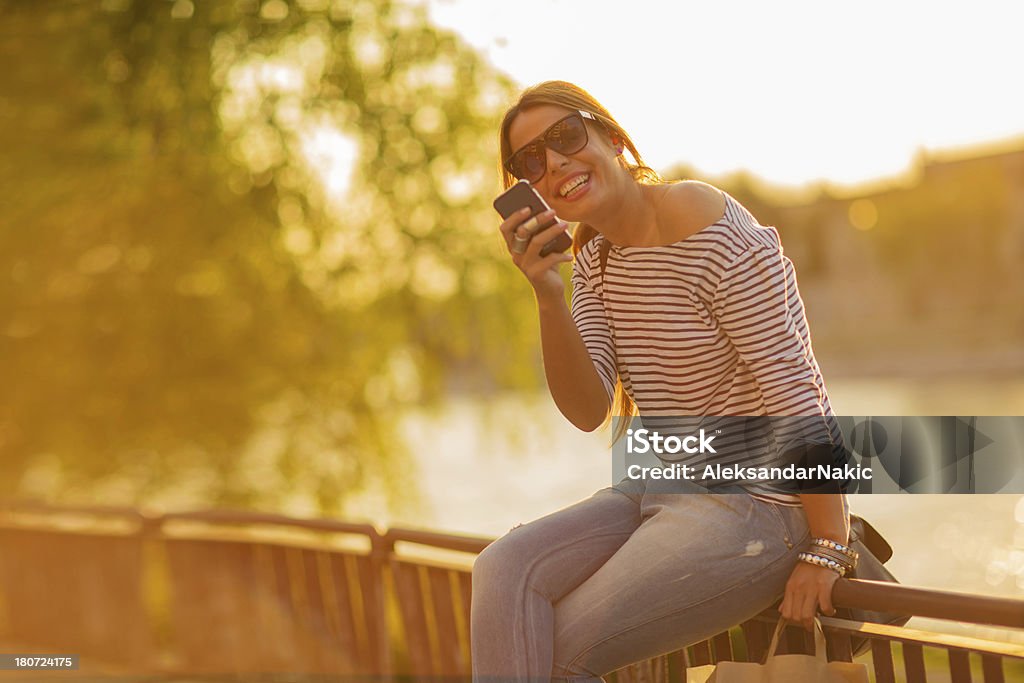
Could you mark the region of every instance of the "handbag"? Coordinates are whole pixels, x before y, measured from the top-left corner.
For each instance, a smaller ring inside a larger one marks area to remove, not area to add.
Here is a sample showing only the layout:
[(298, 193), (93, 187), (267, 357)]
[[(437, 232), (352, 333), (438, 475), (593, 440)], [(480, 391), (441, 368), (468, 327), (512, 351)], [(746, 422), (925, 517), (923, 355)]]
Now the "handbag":
[(723, 661), (715, 665), (706, 665), (687, 669), (686, 683), (795, 683), (810, 682), (819, 683), (869, 683), (867, 666), (863, 663), (839, 661), (827, 662), (825, 637), (819, 619), (814, 619), (815, 654), (775, 654), (780, 634), (787, 621), (780, 618), (777, 625), (764, 663)]
[[(849, 544), (859, 555), (857, 568), (847, 573), (846, 578), (898, 583), (897, 578), (883, 565), (893, 554), (892, 547), (873, 526), (861, 517), (851, 513)], [(884, 612), (868, 610), (860, 608), (836, 607), (834, 617), (843, 620), (875, 623), (899, 627), (905, 625), (913, 615), (899, 612)], [(849, 634), (851, 656), (856, 657), (870, 649), (871, 643), (870, 638)], [(773, 606), (778, 608), (781, 599)], [(830, 637), (826, 634), (827, 642)]]
[[(898, 579), (883, 565), (894, 554), (890, 545), (865, 519), (851, 513), (850, 518), (850, 545), (859, 555), (857, 568), (847, 574), (847, 578), (862, 579), (898, 583)], [(875, 623), (901, 627), (908, 622), (912, 615), (898, 612), (880, 612), (857, 608), (837, 607), (834, 616), (841, 619)], [(854, 656), (861, 654), (870, 648), (869, 638), (851, 636), (851, 651)]]
[[(898, 583), (897, 579), (883, 565), (893, 554), (892, 548), (879, 532), (860, 516), (850, 514), (850, 546), (859, 554), (858, 567), (848, 574), (849, 578)], [(835, 616), (842, 619), (898, 626), (903, 626), (913, 615), (894, 612), (882, 612), (853, 608), (836, 608)], [(862, 653), (870, 647), (870, 640), (862, 637), (851, 637), (851, 649), (854, 656)], [(873, 438), (866, 438), (864, 445), (864, 457), (870, 457), (873, 444)], [(867, 420), (866, 434), (872, 434), (871, 417)]]

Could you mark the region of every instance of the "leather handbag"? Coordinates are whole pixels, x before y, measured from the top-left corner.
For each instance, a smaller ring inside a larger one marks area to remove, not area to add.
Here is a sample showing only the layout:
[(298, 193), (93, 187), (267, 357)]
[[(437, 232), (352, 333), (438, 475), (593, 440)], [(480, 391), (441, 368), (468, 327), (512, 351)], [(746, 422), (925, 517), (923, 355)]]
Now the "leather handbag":
[[(860, 555), (856, 569), (847, 574), (847, 578), (860, 579), (898, 583), (897, 578), (883, 565), (893, 554), (892, 548), (879, 532), (860, 516), (850, 514), (851, 521), (849, 544)], [(897, 612), (880, 612), (855, 608), (837, 607), (835, 617), (843, 619), (898, 626), (903, 626), (913, 615)], [(870, 648), (870, 639), (853, 637), (851, 639), (851, 647), (854, 657)]]

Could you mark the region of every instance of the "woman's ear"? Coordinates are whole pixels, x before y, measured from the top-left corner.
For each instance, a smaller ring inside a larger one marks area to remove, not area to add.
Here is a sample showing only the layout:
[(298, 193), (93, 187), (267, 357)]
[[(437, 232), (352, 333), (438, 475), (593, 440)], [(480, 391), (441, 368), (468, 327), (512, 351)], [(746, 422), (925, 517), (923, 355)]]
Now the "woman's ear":
[(623, 152), (624, 146), (622, 138), (618, 134), (613, 131), (612, 130), (609, 134), (610, 141), (612, 145), (616, 152), (616, 156), (621, 156)]

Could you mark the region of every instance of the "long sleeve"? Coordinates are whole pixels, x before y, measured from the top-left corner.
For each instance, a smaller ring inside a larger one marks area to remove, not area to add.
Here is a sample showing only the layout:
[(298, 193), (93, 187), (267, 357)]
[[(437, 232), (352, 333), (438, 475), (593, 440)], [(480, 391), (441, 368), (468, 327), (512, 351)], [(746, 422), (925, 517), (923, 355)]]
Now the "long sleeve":
[(584, 246), (574, 262), (571, 280), (572, 287), (571, 312), (574, 321), (607, 393), (610, 406), (612, 402), (617, 376), (615, 350), (604, 307), (600, 297), (591, 283), (590, 267), (596, 259), (593, 241)]
[(818, 381), (820, 374), (811, 354), (809, 338), (802, 335), (800, 330), (807, 330), (792, 263), (783, 253), (781, 246), (756, 245), (745, 249), (727, 266), (714, 294), (712, 312), (732, 343), (742, 363), (746, 365), (755, 379), (763, 399), (766, 414), (770, 417), (780, 464), (796, 461), (808, 464), (834, 464), (833, 442), (823, 390)]
[(769, 415), (824, 415), (823, 395), (817, 381), (806, 340), (800, 335), (790, 298), (797, 295), (794, 270), (790, 261), (780, 250), (754, 246), (743, 251), (726, 267), (713, 299), (712, 312), (742, 359), (756, 379)]

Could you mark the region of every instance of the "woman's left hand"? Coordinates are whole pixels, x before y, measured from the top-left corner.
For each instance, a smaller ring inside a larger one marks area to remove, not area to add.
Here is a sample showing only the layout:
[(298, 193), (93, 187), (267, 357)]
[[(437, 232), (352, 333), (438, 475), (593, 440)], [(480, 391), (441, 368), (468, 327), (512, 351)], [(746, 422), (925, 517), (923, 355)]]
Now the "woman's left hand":
[(831, 598), (832, 587), (839, 577), (837, 572), (826, 567), (821, 567), (802, 561), (798, 561), (787, 582), (784, 598), (779, 608), (782, 617), (791, 622), (799, 623), (810, 632), (813, 632), (813, 622), (820, 604), (822, 614), (830, 616), (835, 613)]

